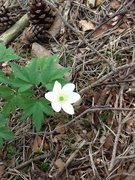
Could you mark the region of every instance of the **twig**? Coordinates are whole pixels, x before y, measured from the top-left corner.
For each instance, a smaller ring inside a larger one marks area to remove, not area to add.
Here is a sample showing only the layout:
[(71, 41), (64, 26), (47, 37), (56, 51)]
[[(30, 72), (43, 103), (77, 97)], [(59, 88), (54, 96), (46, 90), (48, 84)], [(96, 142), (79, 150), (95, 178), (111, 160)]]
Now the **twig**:
[(119, 160), (120, 159), (130, 159), (135, 158), (135, 155), (130, 155), (126, 156), (119, 156), (115, 158)]
[[(108, 177), (107, 178), (106, 180), (114, 180), (115, 177), (120, 176), (126, 176), (131, 177), (132, 180), (134, 178), (135, 180), (135, 176), (132, 174), (126, 173), (122, 172), (124, 173), (118, 173)], [(127, 180), (124, 178), (123, 178), (123, 179)]]
[(135, 67), (135, 64), (128, 64), (121, 66), (115, 69), (115, 71), (112, 71), (99, 79), (97, 81), (86, 87), (79, 92), (80, 94), (83, 93), (91, 88), (95, 87), (96, 86), (106, 80), (110, 78), (111, 77), (113, 77), (113, 75), (121, 71), (122, 70), (133, 67)]
[[(109, 171), (113, 171), (111, 170), (113, 169), (116, 158), (116, 153), (118, 144), (121, 131), (122, 127), (122, 121), (121, 123), (122, 118), (122, 114), (120, 111), (119, 115), (118, 124), (118, 129), (115, 139), (114, 143), (113, 148), (112, 156), (109, 168), (108, 169)], [(122, 85), (120, 92), (120, 108), (122, 108), (122, 104), (123, 98), (122, 100), (123, 96), (123, 91), (124, 87)]]
[(6, 44), (10, 43), (12, 40), (18, 36), (29, 23), (27, 14), (26, 14), (22, 17), (20, 17), (22, 18), (18, 21), (9, 29), (0, 36), (0, 41), (4, 42)]
[(135, 81), (135, 79), (130, 79), (128, 80), (120, 80), (111, 82), (101, 83), (96, 85), (96, 87), (99, 86), (105, 86), (110, 85), (119, 84), (130, 83)]
[(135, 111), (135, 108), (116, 108), (108, 106), (101, 106), (99, 107), (92, 107), (84, 111), (84, 112), (77, 116), (73, 119), (67, 123), (63, 125), (59, 126), (53, 130), (49, 132), (40, 132), (42, 135), (42, 133), (46, 135), (57, 134), (57, 130), (61, 129), (62, 128), (66, 128), (76, 121), (77, 120), (84, 116), (85, 114), (94, 112), (99, 111), (105, 111), (109, 110), (114, 111)]
[(90, 161), (93, 172), (94, 176), (96, 175), (98, 178), (98, 180), (101, 180), (101, 178), (98, 172), (93, 159), (92, 152), (92, 148), (90, 143), (89, 148), (89, 153)]
[(122, 124), (126, 123), (127, 121), (132, 120), (134, 121), (135, 119), (135, 115), (129, 117), (127, 118), (126, 116), (122, 122)]
[(32, 163), (33, 162), (41, 160), (43, 160), (49, 156), (47, 154), (43, 154), (43, 155), (33, 158), (15, 167), (13, 168), (15, 169), (19, 169), (23, 168), (28, 165)]

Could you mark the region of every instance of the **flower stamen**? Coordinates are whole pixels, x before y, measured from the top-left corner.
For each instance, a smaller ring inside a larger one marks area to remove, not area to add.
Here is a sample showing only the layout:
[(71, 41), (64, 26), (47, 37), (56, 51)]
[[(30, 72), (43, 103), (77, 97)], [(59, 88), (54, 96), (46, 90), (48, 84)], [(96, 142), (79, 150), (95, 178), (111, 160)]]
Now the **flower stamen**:
[(58, 100), (63, 102), (65, 99), (65, 97), (64, 96), (60, 96), (59, 98), (60, 99)]

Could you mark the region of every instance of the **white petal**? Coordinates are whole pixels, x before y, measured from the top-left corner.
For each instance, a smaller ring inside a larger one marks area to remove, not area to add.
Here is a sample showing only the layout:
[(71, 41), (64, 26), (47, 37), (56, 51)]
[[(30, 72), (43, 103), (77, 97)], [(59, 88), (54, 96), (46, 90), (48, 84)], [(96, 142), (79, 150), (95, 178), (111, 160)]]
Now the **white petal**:
[(57, 81), (55, 81), (54, 85), (53, 90), (52, 90), (54, 94), (56, 94), (61, 91), (61, 87), (62, 88), (60, 83)]
[(53, 92), (48, 92), (45, 94), (45, 98), (50, 101), (52, 102), (54, 100), (54, 96)]
[(74, 110), (72, 105), (70, 104), (65, 103), (67, 104), (62, 104), (62, 109), (67, 113), (71, 115), (75, 114), (74, 113)]
[(61, 109), (61, 105), (59, 103), (53, 102), (52, 101), (51, 105), (54, 110), (54, 111), (59, 112)]
[(73, 92), (74, 88), (75, 90), (75, 85), (72, 83), (67, 83), (67, 84), (63, 86), (62, 91), (68, 93)]
[(74, 103), (81, 99), (81, 97), (78, 93), (74, 92), (72, 92), (68, 98), (68, 102), (70, 103)]

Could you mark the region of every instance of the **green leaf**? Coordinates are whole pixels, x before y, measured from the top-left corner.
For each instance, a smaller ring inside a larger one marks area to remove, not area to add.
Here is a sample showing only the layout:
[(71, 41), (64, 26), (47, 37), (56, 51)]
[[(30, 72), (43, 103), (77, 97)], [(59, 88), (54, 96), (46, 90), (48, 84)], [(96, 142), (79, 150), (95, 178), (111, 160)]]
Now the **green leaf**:
[(15, 86), (20, 87), (20, 91), (24, 91), (31, 88), (34, 84), (38, 84), (37, 85), (41, 82), (38, 82), (38, 77), (39, 75), (37, 67), (37, 63), (36, 63), (37, 61), (32, 62), (34, 61), (31, 62), (33, 63), (29, 63), (30, 65), (25, 66), (27, 67), (21, 67), (21, 66), (14, 63), (9, 63), (11, 64), (11, 68), (12, 68), (15, 79), (14, 77), (14, 81), (12, 81), (12, 85)]
[(47, 57), (32, 58), (29, 64), (28, 65), (28, 66), (31, 65), (32, 62), (36, 61), (37, 62), (37, 66), (39, 70), (44, 70), (42, 69), (49, 68), (50, 69), (49, 65), (52, 63), (56, 63), (54, 64), (58, 63), (58, 59), (59, 60), (57, 55), (51, 55)]
[(41, 75), (43, 72), (44, 76), (48, 76), (47, 72), (48, 73), (49, 72), (50, 74), (51, 68), (54, 65), (52, 64), (57, 64), (55, 63), (59, 60), (58, 59), (57, 55), (52, 55), (48, 57), (35, 58), (31, 59), (31, 61), (27, 64), (26, 68), (28, 73), (29, 73), (29, 76), (31, 83), (39, 85), (41, 82)]
[(33, 110), (32, 118), (34, 122), (35, 128), (36, 126), (36, 131), (40, 131), (44, 118), (44, 114), (40, 106), (41, 105), (37, 103), (34, 107)]
[(30, 84), (25, 84), (17, 90), (20, 92), (23, 92), (31, 88), (33, 86)]
[(6, 127), (2, 126), (1, 128), (0, 126), (0, 137), (6, 140), (12, 140), (14, 137), (13, 133)]
[(6, 120), (0, 112), (0, 126), (5, 126), (7, 122), (7, 118)]
[(27, 90), (31, 88), (32, 86), (32, 84), (28, 82), (24, 81), (20, 79), (18, 79), (12, 76), (12, 77), (5, 79), (7, 78), (2, 79), (1, 77), (0, 81), (4, 83), (4, 84), (8, 84), (8, 85), (13, 87), (11, 88), (18, 88), (19, 91), (22, 92)]
[(50, 116), (51, 115), (52, 116), (54, 112), (53, 111), (51, 107), (49, 105), (47, 100), (42, 98), (41, 100), (40, 98), (40, 107), (44, 113)]
[(0, 71), (0, 82), (3, 83), (8, 84), (9, 79), (4, 72)]
[(63, 85), (68, 82), (68, 81), (64, 79), (64, 75), (68, 72), (69, 72), (70, 69), (68, 68), (61, 68), (57, 69), (55, 65), (56, 64), (53, 64), (50, 70), (50, 72), (47, 68), (45, 71), (47, 73), (46, 77), (45, 75), (42, 71), (41, 77), (41, 81), (44, 86), (49, 90), (51, 90), (56, 80), (57, 81), (58, 81)]
[(5, 83), (3, 84), (8, 84), (10, 86), (17, 88), (19, 88), (20, 93), (21, 92), (25, 91), (29, 89), (31, 89), (32, 85), (33, 85), (29, 77), (29, 75), (26, 69), (24, 68), (26, 67), (22, 67), (18, 65), (12, 63), (11, 67), (12, 67), (14, 72), (10, 75), (10, 77), (5, 76), (2, 72), (2, 74), (0, 74), (0, 82)]
[(3, 146), (4, 141), (3, 140), (0, 136), (0, 150)]
[(1, 84), (0, 89), (0, 99), (2, 97), (4, 99), (9, 99), (13, 96), (14, 92), (12, 89), (6, 86), (2, 86)]
[(32, 95), (32, 91), (30, 91), (22, 93), (16, 91), (14, 95), (9, 99), (8, 100), (4, 106), (3, 108), (3, 112), (2, 110), (4, 116), (6, 117), (9, 116), (9, 115), (11, 112), (14, 113), (17, 107), (18, 108), (23, 109), (27, 104), (27, 103), (33, 94)]
[(13, 49), (11, 48), (5, 48), (7, 47), (3, 44), (5, 43), (0, 43), (0, 62), (5, 62), (13, 60), (17, 60), (21, 58), (20, 57), (14, 53)]
[(0, 129), (0, 148), (2, 148), (4, 141), (5, 140), (12, 140), (14, 138), (14, 134), (9, 130), (10, 129), (4, 126), (1, 126)]
[(58, 80), (60, 83), (65, 84), (67, 82), (64, 78), (64, 76), (68, 71), (69, 73), (70, 68), (57, 68), (56, 65), (58, 63), (58, 59), (57, 55), (51, 55), (53, 56), (39, 58), (37, 59), (32, 59), (32, 61), (28, 64), (28, 68), (30, 65), (32, 68), (32, 64), (35, 63), (36, 63), (36, 68), (38, 69), (35, 69), (35, 74), (37, 74), (38, 79), (38, 83), (40, 83), (41, 82), (45, 88), (46, 87), (49, 91), (53, 86), (55, 81)]
[(32, 59), (26, 67), (27, 71), (29, 75), (29, 78), (32, 84), (37, 84), (37, 86), (40, 82), (38, 77), (40, 76), (40, 72), (38, 66), (38, 60), (36, 59)]
[(37, 131), (39, 131), (41, 128), (45, 115), (45, 114), (50, 115), (54, 114), (53, 113), (52, 109), (49, 105), (46, 100), (42, 99), (36, 100), (38, 99), (30, 99), (32, 100), (27, 103), (27, 108), (25, 105), (24, 111), (22, 115), (22, 119), (25, 119), (31, 116), (32, 116), (33, 121)]
[(21, 66), (14, 63), (10, 63), (12, 69), (15, 77), (27, 82), (30, 82), (29, 76), (27, 71), (26, 68)]
[(4, 117), (8, 117), (9, 116), (11, 112), (15, 112), (16, 108), (15, 100), (13, 96), (13, 98), (9, 100), (8, 101), (4, 106), (2, 112), (4, 116)]
[(5, 126), (7, 122), (6, 118), (5, 120), (2, 114), (0, 114), (0, 148), (2, 148), (3, 144), (4, 141), (2, 140), (12, 140), (14, 138), (14, 134), (10, 131), (10, 129)]

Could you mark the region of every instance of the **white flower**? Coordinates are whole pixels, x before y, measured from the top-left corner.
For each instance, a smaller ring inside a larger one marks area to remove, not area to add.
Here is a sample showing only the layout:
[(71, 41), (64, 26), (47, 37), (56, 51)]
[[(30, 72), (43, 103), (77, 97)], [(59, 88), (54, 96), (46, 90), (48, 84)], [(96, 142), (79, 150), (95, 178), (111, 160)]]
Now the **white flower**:
[(76, 102), (81, 98), (79, 94), (75, 92), (73, 92), (75, 88), (75, 85), (72, 83), (68, 83), (62, 87), (60, 83), (57, 81), (56, 80), (52, 91), (45, 94), (45, 98), (51, 102), (51, 105), (54, 110), (54, 111), (58, 112), (62, 109), (67, 113), (72, 115), (73, 113), (74, 115), (74, 109), (72, 104)]

